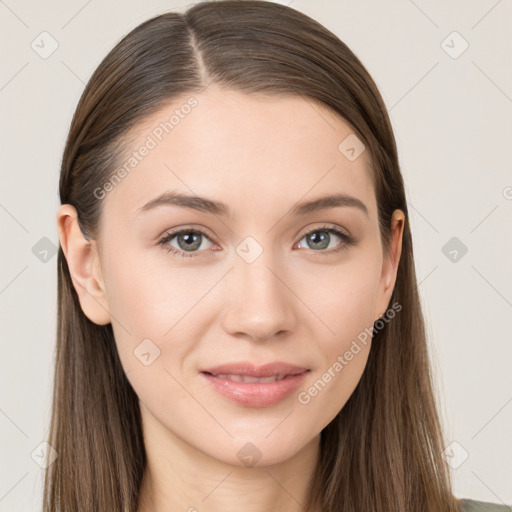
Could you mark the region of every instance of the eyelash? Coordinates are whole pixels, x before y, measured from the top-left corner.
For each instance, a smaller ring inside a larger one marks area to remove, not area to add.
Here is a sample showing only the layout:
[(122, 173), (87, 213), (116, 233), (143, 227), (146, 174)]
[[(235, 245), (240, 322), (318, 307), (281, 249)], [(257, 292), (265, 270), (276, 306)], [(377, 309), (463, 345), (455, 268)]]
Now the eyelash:
[[(183, 233), (189, 233), (201, 235), (211, 241), (210, 237), (204, 232), (200, 230), (188, 228), (166, 233), (160, 238), (158, 244), (168, 252), (172, 252), (179, 257), (194, 257), (204, 251), (199, 251), (187, 253), (169, 245), (168, 242), (177, 236)], [(354, 239), (345, 233), (338, 229), (330, 226), (321, 226), (303, 234), (300, 240), (309, 235), (316, 232), (324, 232), (333, 233), (342, 239), (342, 241), (336, 249), (313, 251), (322, 254), (330, 254), (337, 253), (348, 248), (356, 243)]]

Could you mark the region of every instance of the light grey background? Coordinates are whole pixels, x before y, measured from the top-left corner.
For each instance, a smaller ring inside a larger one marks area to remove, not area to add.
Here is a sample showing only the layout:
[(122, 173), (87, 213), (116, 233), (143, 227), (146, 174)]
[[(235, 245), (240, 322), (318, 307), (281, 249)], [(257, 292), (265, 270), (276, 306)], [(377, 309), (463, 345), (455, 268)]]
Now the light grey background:
[[(512, 166), (509, 154), (512, 143), (512, 3), (506, 0), (431, 2), (416, 0), (373, 1), (296, 0), (283, 2), (309, 15), (337, 34), (360, 57), (381, 90), (393, 123), (409, 201), (416, 262), (443, 422), (449, 445), (446, 454), (453, 468), (455, 495), (512, 505), (512, 387), (511, 383), (512, 277)], [(0, 76), (1, 158), (0, 220), (2, 245), (0, 283), (1, 344), (0, 373), (0, 511), (38, 511), (41, 503), (42, 470), (36, 463), (40, 443), (48, 436), (56, 321), (56, 255), (43, 252), (52, 244), (58, 246), (56, 223), (59, 166), (70, 120), (85, 84), (100, 61), (122, 36), (146, 19), (169, 10), (184, 10), (193, 2), (155, 1), (34, 1), (0, 0), (0, 34), (2, 53)], [(50, 38), (39, 35), (45, 30), (59, 43), (56, 51), (44, 60), (30, 44), (50, 49)], [(451, 262), (452, 236), (467, 247), (467, 253)], [(459, 56), (465, 40), (470, 46)]]

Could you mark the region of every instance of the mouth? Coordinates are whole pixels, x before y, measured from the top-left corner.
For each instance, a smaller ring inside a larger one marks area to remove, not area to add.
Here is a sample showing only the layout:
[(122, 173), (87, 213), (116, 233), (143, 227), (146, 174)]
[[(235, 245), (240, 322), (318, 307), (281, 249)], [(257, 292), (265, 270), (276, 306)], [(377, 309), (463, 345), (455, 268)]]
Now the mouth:
[(280, 361), (268, 363), (260, 366), (256, 366), (249, 362), (242, 361), (242, 362), (229, 363), (214, 367), (207, 368), (201, 371), (216, 376), (243, 377), (264, 378), (268, 377), (277, 378), (283, 378), (289, 375), (296, 375), (304, 372), (308, 370), (307, 368)]
[(279, 362), (259, 367), (255, 367), (248, 363), (237, 363), (209, 369), (200, 372), (213, 389), (231, 401), (246, 407), (266, 407), (277, 404), (289, 396), (303, 381), (306, 376), (311, 370), (306, 368)]
[(231, 381), (237, 382), (252, 383), (267, 383), (279, 381), (285, 379), (291, 375), (274, 375), (266, 377), (256, 377), (248, 375), (230, 374), (215, 374), (207, 372), (202, 372), (214, 377), (222, 379), (227, 379)]

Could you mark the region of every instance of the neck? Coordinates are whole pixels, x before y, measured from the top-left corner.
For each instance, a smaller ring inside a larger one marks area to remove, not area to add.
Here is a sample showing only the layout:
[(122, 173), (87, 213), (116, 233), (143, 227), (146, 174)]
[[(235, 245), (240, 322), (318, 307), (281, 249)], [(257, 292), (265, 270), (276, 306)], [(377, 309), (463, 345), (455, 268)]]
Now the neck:
[(259, 466), (231, 465), (211, 457), (182, 440), (167, 429), (146, 410), (143, 421), (147, 463), (140, 491), (138, 512), (168, 512), (177, 510), (191, 512), (239, 512), (242, 505), (244, 512), (271, 512), (278, 510), (289, 512), (303, 512), (319, 454), (319, 435), (288, 459), (271, 465)]

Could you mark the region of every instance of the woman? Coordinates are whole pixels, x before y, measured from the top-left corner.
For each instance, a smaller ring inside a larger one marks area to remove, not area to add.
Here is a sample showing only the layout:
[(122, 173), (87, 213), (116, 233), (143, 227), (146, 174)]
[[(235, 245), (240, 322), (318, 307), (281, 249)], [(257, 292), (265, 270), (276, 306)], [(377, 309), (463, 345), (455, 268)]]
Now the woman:
[(53, 410), (49, 442), (59, 455), (46, 471), (44, 511), (77, 510), (159, 512), (165, 510), (216, 510), (358, 511), (413, 511), (506, 510), (510, 508), (453, 497), (429, 369), (424, 322), (418, 296), (407, 204), (392, 130), (382, 98), (367, 71), (345, 44), (321, 25), (294, 9), (261, 1), (223, 1), (198, 3), (183, 14), (167, 13), (146, 21), (123, 38), (101, 63), (84, 90), (73, 119), (63, 157), (60, 182), (58, 339)]

